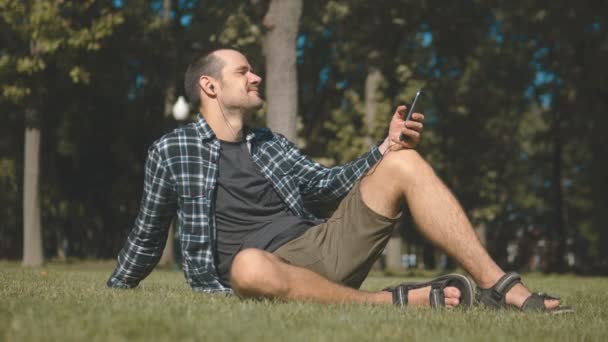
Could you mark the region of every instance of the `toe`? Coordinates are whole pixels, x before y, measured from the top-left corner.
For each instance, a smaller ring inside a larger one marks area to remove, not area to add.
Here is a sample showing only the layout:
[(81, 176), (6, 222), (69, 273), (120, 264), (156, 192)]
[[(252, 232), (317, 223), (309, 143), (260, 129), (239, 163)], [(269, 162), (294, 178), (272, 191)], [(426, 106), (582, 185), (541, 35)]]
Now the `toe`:
[(461, 293), (459, 289), (454, 287), (447, 287), (443, 290), (445, 299), (445, 304), (448, 308), (452, 308), (457, 306), (461, 303), (460, 302)]
[(445, 304), (448, 308), (452, 308), (457, 306), (461, 303), (460, 302), (459, 298), (445, 298)]
[[(423, 288), (410, 290), (408, 293), (408, 306), (430, 306), (429, 297), (431, 287), (429, 286)], [(455, 287), (446, 287), (443, 291), (445, 297), (444, 301), (447, 307), (454, 307), (459, 306), (460, 302), (461, 293), (459, 289)]]
[(459, 298), (461, 297), (461, 293), (459, 289), (455, 287), (446, 287), (444, 290), (444, 296), (447, 298)]
[(557, 308), (560, 304), (559, 300), (545, 300), (544, 303), (546, 308), (548, 309), (552, 309)]

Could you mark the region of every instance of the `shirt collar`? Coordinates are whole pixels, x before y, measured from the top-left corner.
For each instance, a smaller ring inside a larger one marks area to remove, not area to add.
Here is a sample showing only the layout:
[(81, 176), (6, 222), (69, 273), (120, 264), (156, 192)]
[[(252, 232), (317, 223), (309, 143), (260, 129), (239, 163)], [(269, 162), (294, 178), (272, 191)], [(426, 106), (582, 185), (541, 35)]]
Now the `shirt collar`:
[[(201, 113), (197, 114), (197, 119), (194, 125), (199, 135), (203, 141), (211, 139), (216, 139), (216, 136), (212, 129)], [(247, 133), (245, 139), (249, 144), (255, 137), (255, 132), (252, 130), (250, 130), (245, 127)]]

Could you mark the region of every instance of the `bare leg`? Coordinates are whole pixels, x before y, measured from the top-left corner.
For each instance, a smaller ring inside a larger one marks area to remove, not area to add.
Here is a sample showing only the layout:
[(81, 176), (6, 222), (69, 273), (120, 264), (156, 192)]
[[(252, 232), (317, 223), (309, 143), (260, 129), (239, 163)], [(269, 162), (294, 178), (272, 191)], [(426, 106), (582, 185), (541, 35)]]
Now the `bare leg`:
[[(460, 205), (449, 190), (436, 175), (428, 163), (414, 150), (401, 150), (388, 153), (379, 164), (375, 166), (361, 182), (361, 191), (363, 199), (370, 209), (384, 216), (393, 217), (397, 215), (405, 200), (419, 229), (430, 241), (456, 259), (471, 275), (480, 286), (486, 288), (491, 287), (505, 273), (490, 257), (477, 238), (470, 223)], [(524, 286), (516, 285), (506, 296), (507, 303), (520, 306), (530, 293)], [(545, 305), (550, 308), (559, 305), (559, 301), (545, 301)]]
[[(307, 300), (324, 303), (361, 303), (388, 304), (392, 303), (392, 295), (388, 292), (368, 292), (357, 290), (337, 284), (310, 270), (289, 264), (271, 253), (256, 249), (246, 249), (236, 254), (231, 270), (231, 285), (237, 295), (243, 298), (274, 298), (284, 300)], [(409, 306), (429, 306), (429, 287), (417, 290), (412, 290), (409, 295)], [(460, 296), (458, 289), (449, 287), (444, 290), (446, 306), (451, 307), (458, 305)]]

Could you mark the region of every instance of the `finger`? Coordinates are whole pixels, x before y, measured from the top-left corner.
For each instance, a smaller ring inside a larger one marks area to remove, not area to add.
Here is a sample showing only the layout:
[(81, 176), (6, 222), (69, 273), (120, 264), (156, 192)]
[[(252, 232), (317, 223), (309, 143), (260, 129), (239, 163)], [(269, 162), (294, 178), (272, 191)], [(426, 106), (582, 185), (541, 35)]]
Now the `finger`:
[(399, 106), (398, 106), (395, 112), (397, 114), (402, 117), (403, 117), (406, 112), (407, 107), (405, 105), (401, 105)]
[(406, 128), (401, 131), (407, 140), (412, 141), (419, 141), (420, 137), (421, 137), (421, 133), (411, 129)]
[(420, 122), (424, 122), (425, 116), (423, 114), (419, 113), (413, 113), (411, 117), (411, 121), (412, 120)]
[(422, 131), (424, 126), (423, 123), (409, 120), (405, 122), (405, 126), (406, 128), (414, 130), (420, 132)]
[(395, 151), (399, 150), (403, 148), (402, 143), (398, 141), (396, 142), (393, 141), (393, 145), (392, 143), (389, 148), (391, 151)]

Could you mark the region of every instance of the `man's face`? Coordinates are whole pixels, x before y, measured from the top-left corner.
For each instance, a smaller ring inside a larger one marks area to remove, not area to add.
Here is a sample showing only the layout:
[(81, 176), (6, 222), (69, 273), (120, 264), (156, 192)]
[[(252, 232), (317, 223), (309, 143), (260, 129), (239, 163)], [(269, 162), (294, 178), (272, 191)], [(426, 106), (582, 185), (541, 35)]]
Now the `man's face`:
[(221, 87), (218, 93), (218, 99), (227, 110), (239, 110), (249, 112), (261, 108), (263, 101), (259, 93), (259, 87), (262, 81), (261, 77), (255, 74), (251, 66), (244, 55), (236, 51), (230, 50), (223, 50), (217, 52), (219, 56), (224, 62), (224, 67), (222, 70), (222, 78), (219, 82)]

